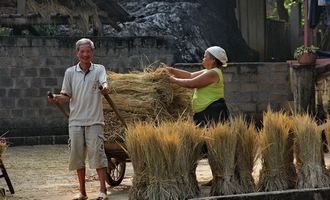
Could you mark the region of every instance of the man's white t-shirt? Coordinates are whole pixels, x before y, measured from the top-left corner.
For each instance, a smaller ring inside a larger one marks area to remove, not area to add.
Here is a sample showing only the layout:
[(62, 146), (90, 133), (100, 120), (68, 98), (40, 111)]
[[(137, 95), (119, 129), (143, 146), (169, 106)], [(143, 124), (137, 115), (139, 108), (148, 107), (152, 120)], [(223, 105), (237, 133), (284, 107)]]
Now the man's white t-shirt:
[(102, 65), (92, 63), (89, 69), (86, 73), (83, 72), (78, 64), (67, 69), (64, 76), (61, 93), (67, 95), (71, 97), (70, 102), (70, 109), (69, 126), (89, 126), (97, 124), (104, 124), (103, 108), (102, 103), (102, 96), (99, 89), (99, 86), (107, 87), (107, 79), (105, 67)]

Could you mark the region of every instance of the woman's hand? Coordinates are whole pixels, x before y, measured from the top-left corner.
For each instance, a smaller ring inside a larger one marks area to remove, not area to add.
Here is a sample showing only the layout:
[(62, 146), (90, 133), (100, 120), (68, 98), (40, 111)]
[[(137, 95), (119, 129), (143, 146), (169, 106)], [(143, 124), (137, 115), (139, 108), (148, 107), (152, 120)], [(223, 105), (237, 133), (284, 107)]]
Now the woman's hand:
[(175, 83), (177, 79), (173, 76), (170, 76), (168, 79), (170, 83)]
[(165, 69), (171, 74), (173, 74), (173, 68), (171, 67), (166, 66)]

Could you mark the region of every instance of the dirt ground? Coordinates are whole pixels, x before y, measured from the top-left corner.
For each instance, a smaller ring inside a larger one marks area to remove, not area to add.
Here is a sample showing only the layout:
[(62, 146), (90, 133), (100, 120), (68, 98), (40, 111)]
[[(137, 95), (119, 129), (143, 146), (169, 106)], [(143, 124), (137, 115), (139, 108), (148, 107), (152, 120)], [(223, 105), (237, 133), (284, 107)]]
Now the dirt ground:
[[(67, 159), (68, 161), (68, 150), (66, 145), (46, 145), (44, 146), (31, 146), (9, 147), (5, 153), (3, 161), (15, 190), (15, 194), (11, 195), (7, 190), (6, 192), (8, 200), (40, 200), (44, 199), (51, 200), (69, 200), (78, 192), (78, 183), (76, 179), (75, 173), (68, 170)], [(112, 192), (108, 199), (119, 200), (124, 200), (128, 199), (128, 192), (131, 185), (133, 171), (131, 163), (127, 163), (127, 168), (124, 180), (120, 186), (112, 188), (107, 188)], [(95, 199), (98, 193), (98, 182), (96, 179), (96, 172), (93, 170), (87, 169), (87, 183), (86, 187), (89, 199)], [(212, 176), (207, 160), (203, 159), (199, 164), (196, 172), (199, 183), (204, 183), (210, 180)], [(207, 196), (210, 187), (201, 187), (203, 196)], [(5, 180), (1, 178), (0, 183), (0, 187), (7, 187)], [(254, 176), (258, 176), (258, 172), (260, 168), (260, 162), (256, 167)], [(329, 163), (329, 155), (326, 155), (326, 162)]]
[[(7, 199), (12, 200), (24, 199), (25, 200), (39, 200), (43, 199), (52, 200), (69, 200), (78, 192), (78, 183), (74, 172), (69, 172), (67, 163), (68, 157), (68, 150), (66, 145), (45, 145), (43, 146), (32, 146), (10, 147), (7, 149), (4, 155), (4, 163), (15, 190), (15, 194), (11, 195), (9, 191), (6, 191)], [(131, 185), (133, 170), (131, 163), (127, 163), (127, 167), (124, 180), (120, 186), (112, 188), (109, 187), (110, 192), (109, 199), (118, 200), (128, 200), (128, 192)], [(87, 183), (86, 187), (89, 199), (95, 199), (98, 193), (99, 186), (95, 170), (91, 170), (87, 168)], [(202, 183), (210, 180), (212, 176), (207, 160), (202, 160), (199, 165), (197, 171), (198, 180)], [(4, 187), (8, 189), (4, 179), (0, 179), (0, 187)], [(202, 190), (207, 196), (207, 186)]]

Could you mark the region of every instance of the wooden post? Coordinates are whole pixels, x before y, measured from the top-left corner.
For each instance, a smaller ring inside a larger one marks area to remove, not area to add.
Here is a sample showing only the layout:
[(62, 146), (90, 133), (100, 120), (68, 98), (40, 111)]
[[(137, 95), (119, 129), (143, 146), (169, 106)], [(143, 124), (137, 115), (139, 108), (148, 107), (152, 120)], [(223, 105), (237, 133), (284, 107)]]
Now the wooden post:
[(293, 94), (294, 100), (294, 112), (297, 113), (302, 113), (307, 112), (311, 114), (315, 114), (315, 66), (313, 65), (301, 65), (297, 66), (290, 66), (290, 75), (291, 89)]
[(291, 8), (291, 13), (289, 26), (290, 32), (290, 45), (292, 56), (294, 51), (294, 50), (303, 43), (303, 37), (300, 36), (300, 32), (301, 26), (300, 22), (301, 20), (301, 4), (299, 1), (298, 3), (294, 3)]
[(309, 28), (308, 11), (308, 0), (305, 0), (304, 3), (304, 46), (306, 47), (310, 46), (311, 40), (311, 29)]
[(25, 15), (26, 1), (27, 0), (17, 0), (17, 13), (23, 15)]

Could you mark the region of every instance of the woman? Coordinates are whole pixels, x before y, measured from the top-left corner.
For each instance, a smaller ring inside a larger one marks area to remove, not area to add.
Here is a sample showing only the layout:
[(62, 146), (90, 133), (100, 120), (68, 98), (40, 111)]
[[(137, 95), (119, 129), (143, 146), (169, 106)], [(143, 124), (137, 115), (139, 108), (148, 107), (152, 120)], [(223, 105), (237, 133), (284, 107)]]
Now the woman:
[(183, 87), (190, 88), (195, 88), (192, 100), (192, 109), (194, 113), (193, 119), (196, 124), (202, 126), (207, 126), (212, 123), (216, 123), (226, 121), (229, 116), (229, 112), (224, 99), (224, 82), (223, 75), (221, 69), (222, 67), (226, 67), (228, 59), (225, 50), (220, 47), (216, 46), (212, 46), (205, 51), (203, 60), (202, 64), (205, 69), (195, 72), (191, 73), (187, 71), (176, 69), (171, 67), (167, 67), (167, 69), (173, 76), (170, 77), (170, 82), (177, 84)]

